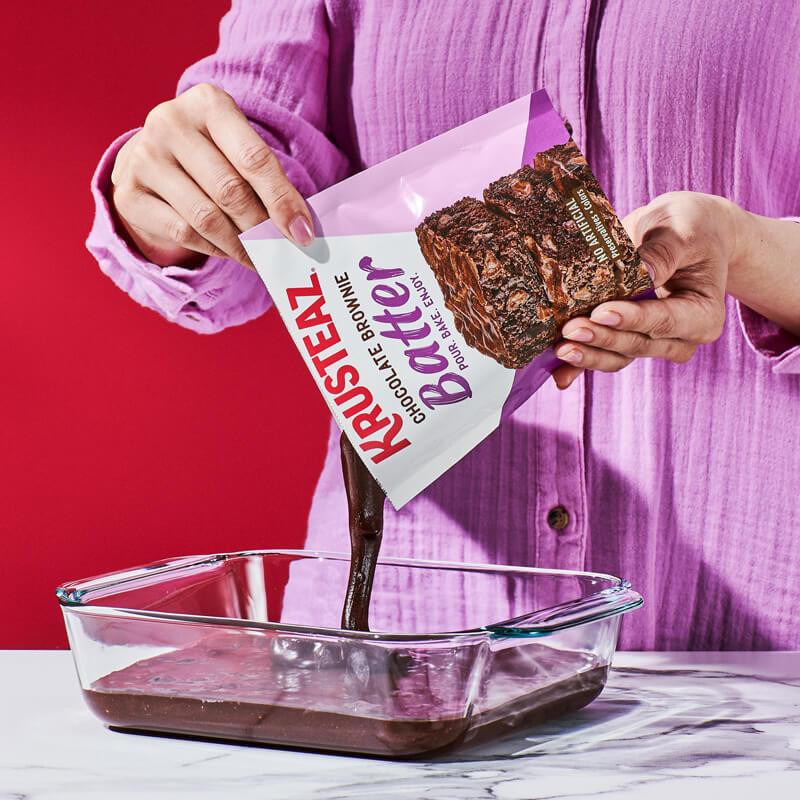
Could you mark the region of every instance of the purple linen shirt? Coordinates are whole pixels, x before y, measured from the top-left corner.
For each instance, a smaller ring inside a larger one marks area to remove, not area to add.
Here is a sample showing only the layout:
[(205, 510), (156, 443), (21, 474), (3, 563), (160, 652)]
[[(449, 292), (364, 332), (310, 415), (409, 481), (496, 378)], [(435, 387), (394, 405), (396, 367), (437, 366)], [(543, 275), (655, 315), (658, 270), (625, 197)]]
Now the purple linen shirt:
[[(723, 195), (751, 211), (774, 217), (800, 216), (800, 59), (800, 6), (791, 0), (740, 2), (621, 0), (531, 3), (527, 0), (371, 3), (366, 0), (287, 0), (269, 3), (240, 0), (222, 22), (219, 51), (186, 70), (177, 91), (208, 81), (230, 92), (281, 160), (291, 181), (306, 195), (537, 88), (545, 87), (621, 216), (667, 190), (684, 189)], [(649, 649), (800, 649), (800, 341), (728, 296), (726, 326), (718, 341), (701, 347), (687, 365), (642, 358), (618, 374), (587, 373), (563, 394), (548, 384), (475, 450), (399, 513), (387, 512), (384, 554), (603, 571), (629, 578), (647, 602), (623, 624), (621, 647)], [(131, 131), (108, 148), (92, 183), (98, 210), (88, 244), (104, 272), (138, 302), (197, 332), (208, 333), (253, 319), (271, 305), (259, 277), (230, 261), (210, 258), (197, 270), (151, 265), (127, 247), (114, 230), (106, 199), (113, 159)], [(348, 546), (336, 429), (332, 425), (327, 456), (311, 509), (307, 547), (342, 551)], [(548, 525), (548, 512), (560, 504), (570, 516), (563, 531)]]

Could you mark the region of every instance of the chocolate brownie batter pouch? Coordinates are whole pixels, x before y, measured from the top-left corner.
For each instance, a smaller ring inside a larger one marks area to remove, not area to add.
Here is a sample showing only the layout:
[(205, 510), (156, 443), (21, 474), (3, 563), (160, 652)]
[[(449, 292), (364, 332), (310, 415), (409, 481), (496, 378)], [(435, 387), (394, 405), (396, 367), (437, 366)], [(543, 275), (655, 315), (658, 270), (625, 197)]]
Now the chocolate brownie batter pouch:
[(508, 104), (328, 188), (308, 199), (317, 239), (306, 249), (289, 242), (269, 220), (242, 234), (241, 239), (334, 416), (396, 508), (403, 506), (476, 446), (548, 379), (560, 362), (551, 350), (565, 321), (611, 299), (652, 296), (651, 281), (625, 231), (544, 89)]

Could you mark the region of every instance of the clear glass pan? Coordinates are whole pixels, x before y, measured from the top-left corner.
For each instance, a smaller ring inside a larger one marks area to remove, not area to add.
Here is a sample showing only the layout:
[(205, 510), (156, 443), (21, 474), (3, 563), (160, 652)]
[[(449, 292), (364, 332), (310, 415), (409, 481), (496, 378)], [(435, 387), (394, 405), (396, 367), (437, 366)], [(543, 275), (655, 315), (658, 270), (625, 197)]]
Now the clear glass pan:
[(57, 589), (84, 697), (94, 713), (109, 726), (406, 758), (476, 744), (553, 718), (586, 705), (601, 692), (616, 645), (621, 613), (641, 605), (642, 599), (625, 581), (607, 575), (528, 568), (383, 559), (378, 563), (370, 611), (371, 633), (344, 631), (338, 628), (349, 568), (347, 555), (273, 550), (180, 558), (63, 585)]

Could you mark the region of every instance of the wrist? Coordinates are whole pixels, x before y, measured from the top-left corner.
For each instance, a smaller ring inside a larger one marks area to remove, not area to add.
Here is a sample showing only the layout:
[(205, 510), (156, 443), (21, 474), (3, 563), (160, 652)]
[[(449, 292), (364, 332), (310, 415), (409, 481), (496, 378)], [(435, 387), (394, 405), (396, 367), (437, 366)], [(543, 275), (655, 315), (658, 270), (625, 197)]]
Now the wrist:
[(756, 262), (755, 251), (762, 236), (760, 229), (761, 217), (745, 210), (731, 201), (721, 197), (728, 220), (729, 239), (728, 268), (725, 292), (743, 301), (750, 292), (751, 285), (758, 280), (754, 266)]
[(770, 218), (742, 210), (742, 214), (736, 216), (737, 223), (726, 288), (727, 292), (746, 306), (796, 336), (800, 336), (800, 270), (796, 267), (800, 260), (800, 225), (790, 220)]
[(744, 209), (727, 199), (730, 226), (730, 240), (731, 244), (728, 256), (728, 275), (725, 289), (728, 294), (745, 303), (752, 297), (758, 296), (760, 283), (762, 279), (760, 267), (764, 255), (760, 252), (767, 236), (764, 226), (765, 218)]

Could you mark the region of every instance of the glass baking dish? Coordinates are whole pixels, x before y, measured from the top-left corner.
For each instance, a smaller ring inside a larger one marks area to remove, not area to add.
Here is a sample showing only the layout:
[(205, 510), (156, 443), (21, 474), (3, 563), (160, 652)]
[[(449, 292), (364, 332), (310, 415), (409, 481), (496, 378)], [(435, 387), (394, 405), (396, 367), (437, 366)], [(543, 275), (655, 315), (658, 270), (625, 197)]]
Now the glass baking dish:
[(370, 611), (371, 632), (343, 631), (338, 624), (350, 565), (347, 555), (271, 550), (179, 558), (63, 585), (57, 590), (84, 698), (94, 714), (113, 727), (396, 757), (411, 757), (480, 743), (551, 719), (586, 705), (602, 691), (616, 644), (621, 614), (640, 605), (643, 599), (624, 581), (608, 575), (527, 568), (383, 559), (378, 562)]

